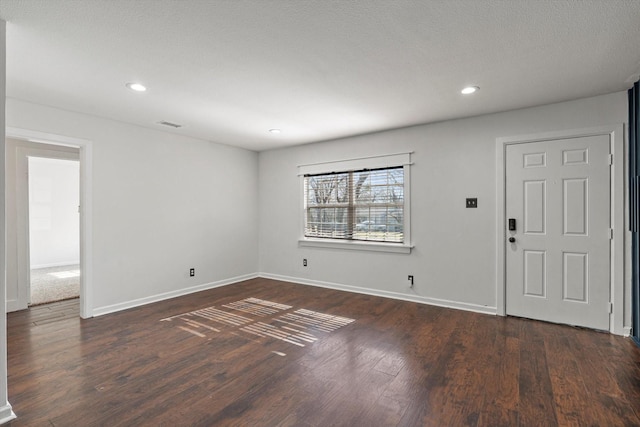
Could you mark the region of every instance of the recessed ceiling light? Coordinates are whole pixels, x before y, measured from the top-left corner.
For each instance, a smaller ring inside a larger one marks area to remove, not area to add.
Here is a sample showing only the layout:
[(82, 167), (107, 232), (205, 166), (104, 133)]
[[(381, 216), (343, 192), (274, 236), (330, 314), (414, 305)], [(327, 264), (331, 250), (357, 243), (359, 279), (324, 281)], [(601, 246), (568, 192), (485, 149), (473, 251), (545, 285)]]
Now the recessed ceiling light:
[(274, 129), (269, 129), (269, 132), (274, 134), (278, 134), (282, 132), (282, 130), (277, 128), (272, 128)]
[(461, 91), (462, 94), (471, 94), (476, 92), (480, 88), (477, 86), (470, 86), (463, 88)]
[(138, 92), (143, 92), (147, 90), (145, 86), (139, 83), (127, 83), (126, 86), (127, 87), (132, 90)]

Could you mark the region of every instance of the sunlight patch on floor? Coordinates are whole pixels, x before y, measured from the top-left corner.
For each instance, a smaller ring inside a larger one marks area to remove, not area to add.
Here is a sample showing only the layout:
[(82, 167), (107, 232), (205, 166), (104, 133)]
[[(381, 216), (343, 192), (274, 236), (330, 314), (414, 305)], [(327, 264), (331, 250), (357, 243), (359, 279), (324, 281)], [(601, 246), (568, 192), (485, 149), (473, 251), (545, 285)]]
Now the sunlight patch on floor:
[(51, 276), (53, 276), (60, 279), (63, 279), (75, 277), (79, 277), (80, 275), (80, 270), (67, 270), (69, 271), (64, 271), (48, 273)]
[[(305, 309), (296, 309), (292, 306), (255, 298), (247, 298), (242, 300), (222, 305), (218, 307), (212, 306), (162, 319), (160, 321), (175, 321), (179, 323), (178, 328), (200, 338), (208, 338), (213, 333), (230, 332), (234, 333), (241, 332), (262, 338), (272, 338), (301, 347), (315, 342), (319, 339), (317, 333), (330, 333), (355, 321), (354, 319), (317, 312)], [(241, 312), (242, 315), (231, 312)]]

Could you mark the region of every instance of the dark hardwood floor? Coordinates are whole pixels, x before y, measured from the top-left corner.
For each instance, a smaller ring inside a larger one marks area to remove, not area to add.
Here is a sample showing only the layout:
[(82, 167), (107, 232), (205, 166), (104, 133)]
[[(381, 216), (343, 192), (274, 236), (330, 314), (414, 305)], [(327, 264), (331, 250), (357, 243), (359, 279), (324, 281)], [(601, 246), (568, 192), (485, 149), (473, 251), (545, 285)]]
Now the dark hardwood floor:
[(8, 314), (8, 397), (18, 417), (11, 426), (384, 426), (592, 426), (640, 426), (640, 350), (629, 339), (598, 332), (515, 318), (504, 318), (263, 279), (256, 279), (88, 320), (77, 318), (77, 300), (48, 307), (49, 313), (40, 308)]

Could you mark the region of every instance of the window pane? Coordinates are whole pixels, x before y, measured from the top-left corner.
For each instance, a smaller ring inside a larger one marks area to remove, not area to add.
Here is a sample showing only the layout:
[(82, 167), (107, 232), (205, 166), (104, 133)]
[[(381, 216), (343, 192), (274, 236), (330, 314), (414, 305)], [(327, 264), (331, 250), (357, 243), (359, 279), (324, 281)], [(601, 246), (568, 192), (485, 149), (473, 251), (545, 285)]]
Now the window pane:
[(404, 200), (404, 171), (402, 167), (387, 169), (365, 170), (310, 176), (305, 176), (305, 201), (306, 213), (305, 236), (388, 242), (403, 242)]
[(321, 205), (341, 203), (347, 202), (348, 196), (348, 173), (337, 174), (313, 176), (307, 178), (307, 202), (308, 206), (315, 205)]
[(403, 231), (404, 185), (404, 173), (402, 168), (395, 168), (372, 171), (361, 171), (353, 174), (358, 177), (355, 181), (361, 184), (354, 187), (354, 202), (356, 211), (355, 218), (356, 222), (353, 239), (363, 240), (403, 242)]

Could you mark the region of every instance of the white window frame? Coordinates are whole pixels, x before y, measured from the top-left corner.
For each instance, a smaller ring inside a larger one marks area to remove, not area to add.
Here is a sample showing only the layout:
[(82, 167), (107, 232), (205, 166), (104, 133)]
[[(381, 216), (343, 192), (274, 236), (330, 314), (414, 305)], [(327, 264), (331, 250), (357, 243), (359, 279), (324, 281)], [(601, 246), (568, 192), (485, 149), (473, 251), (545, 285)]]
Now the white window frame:
[[(299, 190), (300, 222), (299, 227), (300, 233), (299, 246), (351, 250), (402, 253), (409, 254), (413, 246), (411, 242), (411, 227), (410, 180), (411, 152), (387, 155), (383, 155), (337, 161), (298, 165), (298, 174), (300, 182)], [(304, 230), (306, 213), (304, 195), (304, 176), (309, 175), (349, 171), (354, 170), (389, 168), (394, 167), (403, 167), (404, 175), (404, 203), (403, 214), (404, 220), (403, 227), (404, 239), (403, 243), (347, 240), (343, 239), (320, 238), (304, 237)]]

